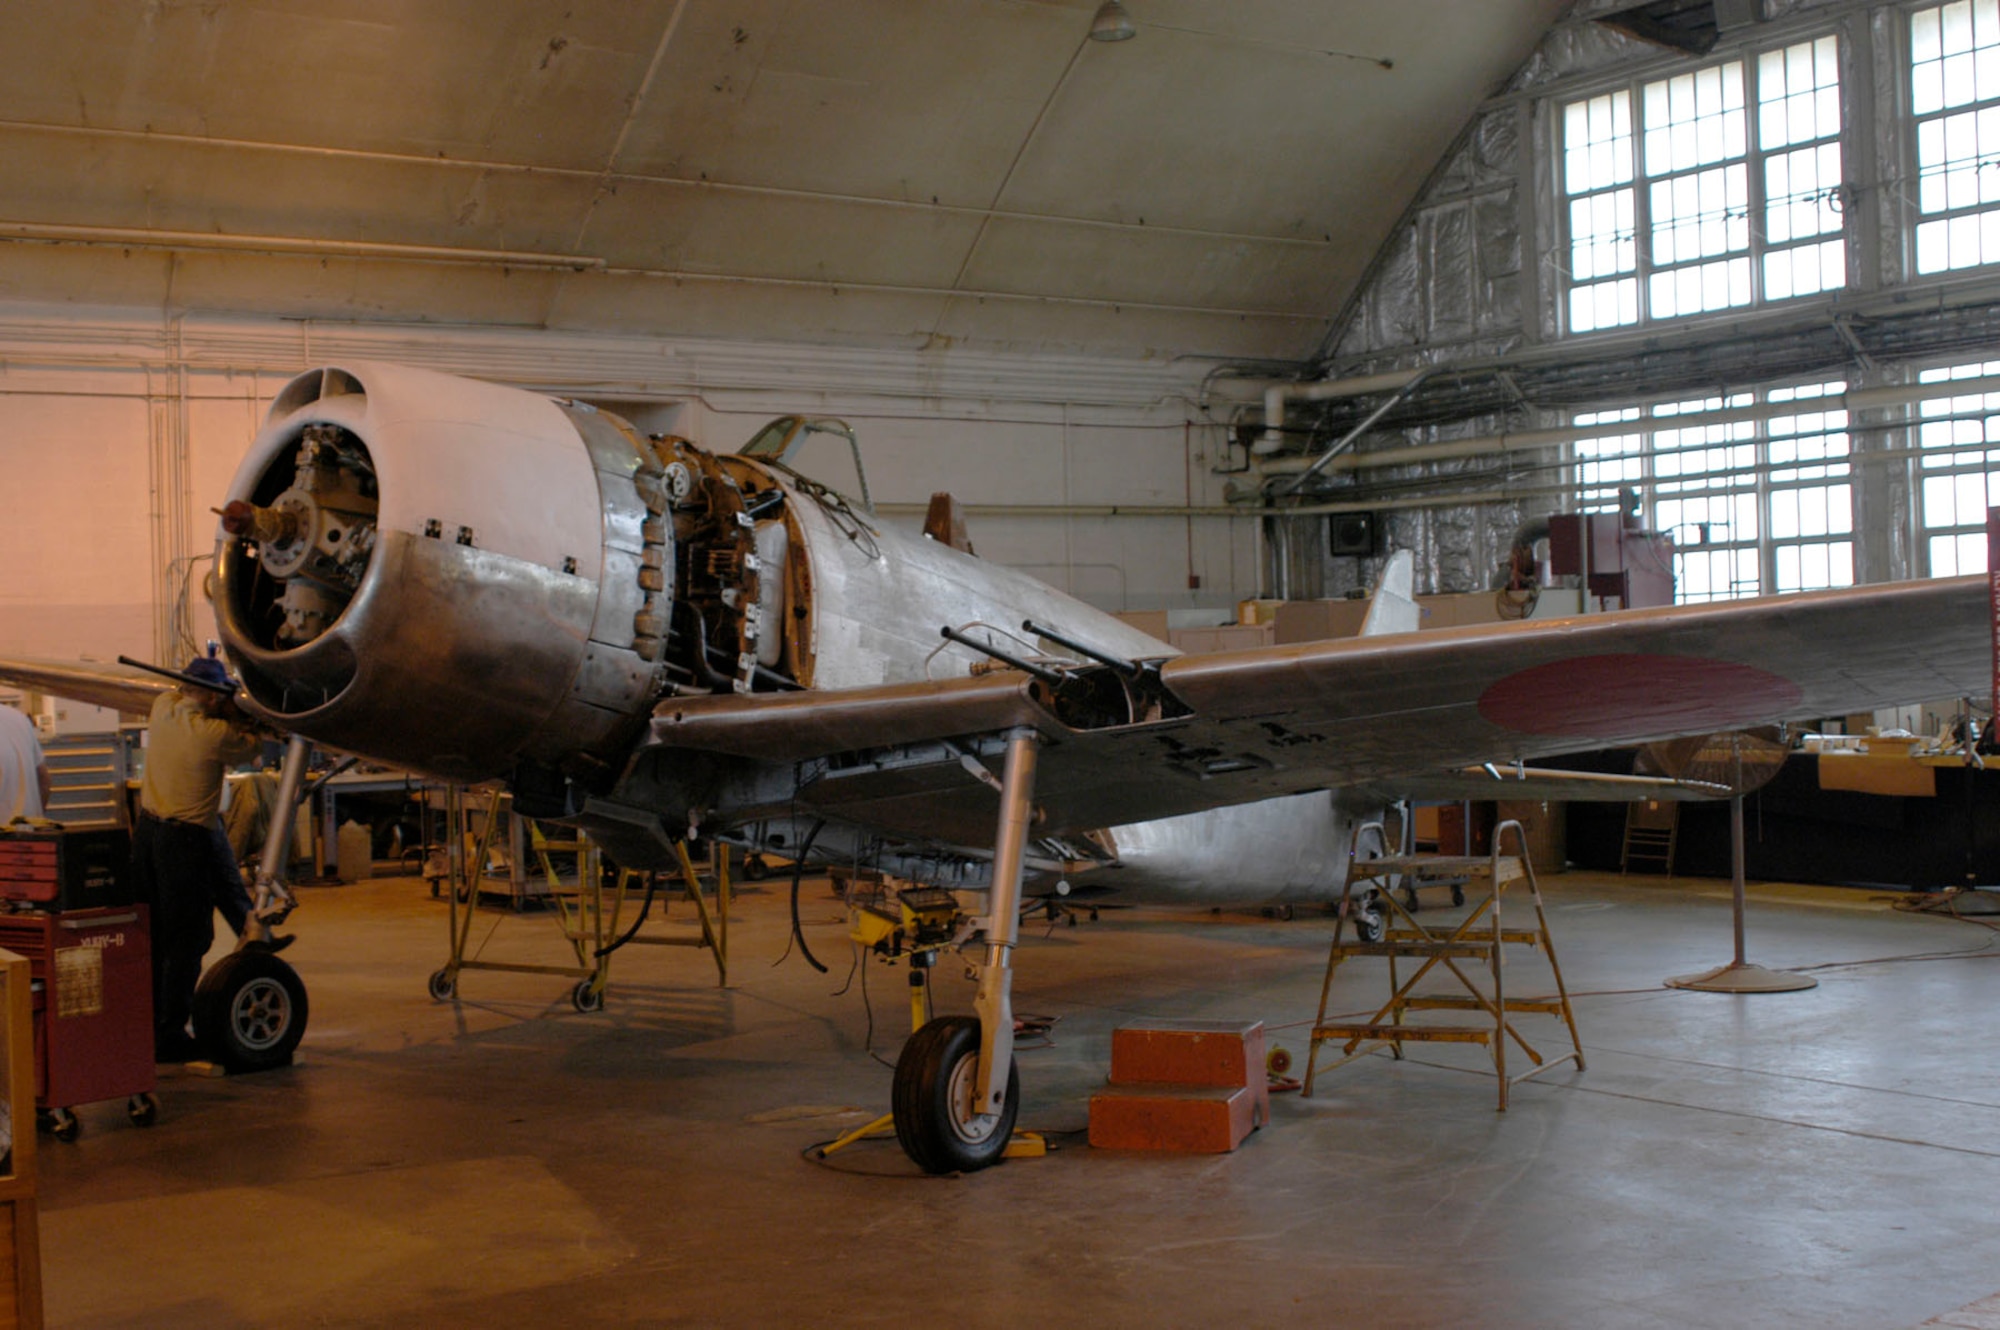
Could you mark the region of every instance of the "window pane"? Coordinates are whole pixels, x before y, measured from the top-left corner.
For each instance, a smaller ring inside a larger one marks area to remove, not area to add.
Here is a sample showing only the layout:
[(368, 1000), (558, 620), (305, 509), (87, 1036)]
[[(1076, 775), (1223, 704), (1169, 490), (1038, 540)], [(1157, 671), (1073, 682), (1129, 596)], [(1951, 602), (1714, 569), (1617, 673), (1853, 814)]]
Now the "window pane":
[[(1642, 435), (1633, 431), (1576, 441), (1572, 446), (1580, 502), (1585, 510), (1594, 510), (1600, 505), (1608, 509), (1615, 507), (1617, 489), (1640, 482), (1643, 476)], [(1635, 407), (1611, 411), (1577, 414), (1573, 423), (1579, 426), (1613, 425), (1638, 419), (1639, 410)]]
[(1840, 233), (1843, 221), (1838, 190), (1843, 178), (1839, 144), (1831, 143), (1773, 155), (1765, 161), (1766, 241), (1777, 246), (1808, 237)]
[(1759, 110), (1759, 146), (1766, 150), (1836, 137), (1840, 129), (1836, 39), (1831, 35), (1760, 56), (1758, 74)]
[[(2000, 393), (1972, 391), (1918, 403), (1918, 445), (1924, 455), (1917, 497), (1929, 572), (1933, 576), (1950, 576), (1985, 571), (1987, 509), (2000, 502)], [(2000, 361), (1968, 363), (1921, 372), (1918, 381), (1929, 384), (1981, 380), (2000, 372)]]
[(1564, 108), (1565, 192), (1574, 196), (1632, 180), (1630, 93), (1622, 90), (1570, 104)]
[(1648, 175), (1668, 174), (1744, 155), (1746, 143), (1742, 63), (1736, 61), (1645, 85), (1642, 99), (1645, 119), (1645, 168)]
[[(1567, 324), (1577, 333), (1818, 295), (1847, 286), (1839, 37), (1826, 33), (1773, 50), (1653, 80), (1561, 105), (1564, 195), (1569, 202)], [(1945, 50), (1945, 19), (1934, 10), (1912, 17), (1912, 33), (1942, 87), (1945, 60), (1959, 54), (1972, 60), (1977, 44), (1971, 12), (1962, 20), (1964, 50)], [(1971, 108), (1972, 123), (1951, 130), (1962, 160), (1948, 156), (1946, 127), (1935, 129), (1939, 199), (1952, 189), (1951, 169), (1977, 174), (1978, 108)], [(1986, 255), (1986, 241), (1976, 228), (1918, 240), (1942, 264), (1956, 254)], [(1643, 198), (1631, 188), (1636, 174), (1647, 182)], [(2000, 79), (2000, 42), (1995, 42), (1995, 76)], [(1990, 249), (2000, 255), (2000, 225)], [(1762, 194), (1753, 215), (1750, 195)]]
[(1571, 280), (1586, 282), (1633, 270), (1636, 264), (1636, 245), (1633, 191), (1624, 188), (1573, 200), (1571, 204)]
[(1598, 283), (1594, 285), (1574, 287), (1570, 292), (1570, 330), (1577, 333), (1636, 323), (1638, 318), (1636, 278)]
[(1750, 265), (1746, 257), (1679, 268), (1654, 274), (1649, 283), (1650, 312), (1654, 318), (1673, 317), (1747, 305), (1753, 298)]
[(1918, 116), (1916, 206), (1929, 217), (1916, 228), (1916, 269), (1921, 276), (2000, 262), (2000, 104), (2000, 22), (2000, 0), (1956, 0), (1911, 14), (1911, 107)]
[(1846, 287), (1846, 254), (1844, 240), (1833, 240), (1819, 244), (1800, 246), (1767, 254), (1764, 259), (1764, 299), (1781, 300)]
[(1664, 266), (1749, 248), (1747, 172), (1741, 163), (1662, 180), (1651, 187), (1649, 200), (1652, 212), (1652, 260), (1657, 266)]

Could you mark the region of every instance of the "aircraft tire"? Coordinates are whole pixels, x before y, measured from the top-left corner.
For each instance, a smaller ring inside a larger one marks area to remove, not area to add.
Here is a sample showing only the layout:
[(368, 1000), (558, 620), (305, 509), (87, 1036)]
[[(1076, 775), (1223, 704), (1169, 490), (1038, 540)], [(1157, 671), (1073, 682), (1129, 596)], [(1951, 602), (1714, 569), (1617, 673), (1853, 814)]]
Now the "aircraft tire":
[(195, 992), (193, 1019), (196, 1038), (206, 1056), (233, 1072), (259, 1071), (289, 1065), (309, 1019), (307, 995), (303, 981), (289, 964), (265, 951), (241, 950), (224, 957), (204, 974)]
[(999, 1161), (1011, 1136), (1019, 1101), (1019, 1065), (1010, 1060), (1005, 1103), (1000, 1114), (977, 1118), (970, 1113), (980, 1043), (980, 1022), (972, 1016), (950, 1016), (932, 1020), (911, 1036), (899, 1058), (895, 1073), (892, 1106), (898, 1139), (908, 1156), (928, 1174), (976, 1171)]

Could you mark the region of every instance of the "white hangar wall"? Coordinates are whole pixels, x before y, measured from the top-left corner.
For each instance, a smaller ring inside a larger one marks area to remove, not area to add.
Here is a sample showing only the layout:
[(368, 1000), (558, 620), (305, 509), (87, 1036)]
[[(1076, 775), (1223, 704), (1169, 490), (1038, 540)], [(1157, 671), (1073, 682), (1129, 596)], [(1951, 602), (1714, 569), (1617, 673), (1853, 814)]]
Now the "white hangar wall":
[[(1214, 515), (1223, 483), (1209, 472), (1223, 429), (1195, 405), (1208, 364), (842, 349), (741, 343), (691, 343), (526, 331), (213, 318), (0, 305), (0, 568), (0, 651), (17, 655), (179, 658), (213, 632), (200, 584), (214, 540), (212, 514), (277, 387), (306, 365), (349, 359), (396, 360), (582, 398), (631, 414), (643, 428), (678, 432), (709, 448), (734, 449), (775, 414), (837, 415), (855, 426), (882, 519), (916, 530), (931, 493), (947, 489), (971, 509), (971, 536), (982, 557), (1025, 570), (1107, 610), (1222, 608), (1257, 592), (1255, 520)], [(1106, 516), (1090, 509), (1166, 509), (1164, 514)], [(1036, 513), (981, 511), (992, 506), (1035, 506)]]

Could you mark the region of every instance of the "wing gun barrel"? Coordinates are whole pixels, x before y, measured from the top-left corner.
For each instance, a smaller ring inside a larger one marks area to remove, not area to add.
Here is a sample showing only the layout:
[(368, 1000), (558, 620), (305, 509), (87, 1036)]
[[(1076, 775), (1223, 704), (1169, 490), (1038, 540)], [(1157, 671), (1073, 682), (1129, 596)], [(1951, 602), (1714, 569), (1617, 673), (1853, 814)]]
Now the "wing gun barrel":
[(1035, 678), (1054, 688), (1067, 682), (1067, 676), (1058, 670), (1017, 657), (946, 625), (941, 630), (941, 635), (946, 639), (976, 651)]
[(1022, 622), (1023, 630), (1055, 643), (1087, 659), (1109, 667), (1128, 680), (1137, 680), (1143, 672), (1143, 667), (1134, 662), (1103, 653), (1059, 631), (1040, 625), (1031, 619)]

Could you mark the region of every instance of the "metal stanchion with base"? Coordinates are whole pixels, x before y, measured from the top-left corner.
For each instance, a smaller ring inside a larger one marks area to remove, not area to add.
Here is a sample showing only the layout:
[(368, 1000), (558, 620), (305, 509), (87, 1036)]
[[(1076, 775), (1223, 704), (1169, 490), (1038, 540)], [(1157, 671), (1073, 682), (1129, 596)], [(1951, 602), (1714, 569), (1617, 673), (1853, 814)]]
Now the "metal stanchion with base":
[(1742, 793), (1731, 796), (1732, 890), (1735, 955), (1730, 963), (1699, 973), (1670, 978), (1665, 981), (1671, 987), (1699, 991), (1743, 994), (1807, 990), (1818, 986), (1815, 979), (1795, 972), (1769, 969), (1746, 961), (1745, 926), (1746, 903), (1745, 838)]

